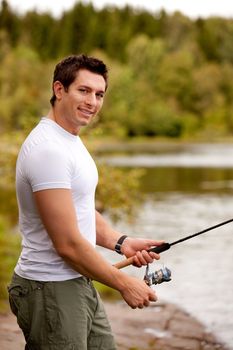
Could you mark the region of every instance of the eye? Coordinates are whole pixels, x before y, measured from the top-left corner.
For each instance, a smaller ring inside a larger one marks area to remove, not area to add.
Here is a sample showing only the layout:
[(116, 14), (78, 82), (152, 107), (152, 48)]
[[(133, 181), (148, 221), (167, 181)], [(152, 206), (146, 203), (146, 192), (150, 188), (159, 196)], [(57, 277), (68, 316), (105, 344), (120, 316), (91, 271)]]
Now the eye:
[(88, 92), (86, 88), (80, 88), (77, 90), (83, 94), (86, 94)]
[(98, 93), (96, 93), (96, 97), (99, 99), (103, 99), (104, 95), (104, 93), (100, 92)]

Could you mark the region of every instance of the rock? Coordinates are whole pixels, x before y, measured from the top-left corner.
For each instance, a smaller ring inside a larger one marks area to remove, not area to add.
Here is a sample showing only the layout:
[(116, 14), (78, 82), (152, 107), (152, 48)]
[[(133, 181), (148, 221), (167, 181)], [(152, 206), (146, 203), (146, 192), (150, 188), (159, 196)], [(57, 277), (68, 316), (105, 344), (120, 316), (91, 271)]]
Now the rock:
[(115, 335), (119, 350), (177, 350), (227, 350), (227, 348), (222, 344), (211, 334), (206, 331), (203, 325), (186, 312), (171, 304), (156, 303), (147, 308), (134, 310), (130, 308), (123, 302), (118, 302), (117, 304), (105, 303), (107, 313), (111, 323), (113, 332)]

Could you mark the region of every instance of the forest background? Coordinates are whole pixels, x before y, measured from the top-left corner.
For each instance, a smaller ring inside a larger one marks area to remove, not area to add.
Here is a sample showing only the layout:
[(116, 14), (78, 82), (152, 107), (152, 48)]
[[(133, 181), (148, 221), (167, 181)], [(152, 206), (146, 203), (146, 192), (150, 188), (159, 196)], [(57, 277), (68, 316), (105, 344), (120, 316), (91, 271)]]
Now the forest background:
[[(232, 140), (233, 130), (233, 19), (215, 17), (192, 19), (178, 12), (168, 15), (164, 10), (154, 13), (126, 6), (122, 8), (108, 6), (97, 10), (91, 3), (86, 4), (79, 2), (70, 10), (65, 12), (57, 19), (49, 13), (39, 13), (35, 11), (20, 14), (12, 10), (7, 1), (3, 0), (0, 5), (0, 152), (0, 188), (1, 192), (0, 211), (0, 262), (4, 267), (0, 272), (0, 299), (6, 298), (6, 285), (9, 279), (9, 275), (19, 250), (19, 242), (10, 232), (15, 229), (17, 222), (17, 209), (14, 191), (14, 170), (16, 157), (20, 144), (29, 131), (48, 110), (51, 93), (51, 82), (54, 65), (66, 55), (84, 53), (96, 56), (104, 60), (110, 68), (109, 77), (109, 86), (105, 99), (104, 106), (96, 121), (84, 131), (83, 136), (95, 151), (96, 142), (107, 140), (131, 141), (148, 139), (152, 142), (168, 140), (212, 142), (227, 140)], [(136, 190), (141, 172), (131, 170), (130, 183), (122, 177), (119, 169), (104, 169), (100, 167), (101, 181), (105, 183), (103, 191), (100, 185), (97, 194), (97, 200), (112, 210), (114, 216), (118, 209), (122, 212), (130, 212), (136, 200)], [(124, 195), (130, 190), (131, 196)]]

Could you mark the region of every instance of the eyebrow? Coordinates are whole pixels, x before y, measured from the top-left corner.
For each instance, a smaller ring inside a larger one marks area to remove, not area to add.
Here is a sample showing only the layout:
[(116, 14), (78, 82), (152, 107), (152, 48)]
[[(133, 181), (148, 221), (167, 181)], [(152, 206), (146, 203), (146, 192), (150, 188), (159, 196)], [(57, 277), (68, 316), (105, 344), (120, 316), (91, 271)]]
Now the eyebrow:
[[(94, 89), (91, 87), (87, 85), (81, 84), (77, 87), (85, 88), (89, 90), (94, 90), (96, 89)], [(96, 90), (97, 94), (98, 93), (104, 93), (107, 91), (105, 90), (99, 89), (101, 90)]]

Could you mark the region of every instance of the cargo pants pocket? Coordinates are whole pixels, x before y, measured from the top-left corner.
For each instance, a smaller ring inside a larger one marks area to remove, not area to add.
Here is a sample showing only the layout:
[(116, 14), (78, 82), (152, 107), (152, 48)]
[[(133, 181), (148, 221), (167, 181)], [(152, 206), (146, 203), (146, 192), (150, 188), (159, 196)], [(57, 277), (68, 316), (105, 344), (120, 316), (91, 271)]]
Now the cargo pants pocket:
[(17, 321), (19, 326), (22, 330), (24, 334), (25, 338), (27, 338), (29, 334), (30, 330), (29, 310), (27, 297), (29, 293), (29, 292), (28, 288), (24, 287), (20, 286), (22, 285), (12, 283), (8, 288), (9, 297), (9, 301), (10, 307), (13, 313), (17, 317)]

